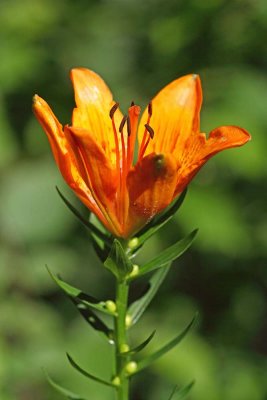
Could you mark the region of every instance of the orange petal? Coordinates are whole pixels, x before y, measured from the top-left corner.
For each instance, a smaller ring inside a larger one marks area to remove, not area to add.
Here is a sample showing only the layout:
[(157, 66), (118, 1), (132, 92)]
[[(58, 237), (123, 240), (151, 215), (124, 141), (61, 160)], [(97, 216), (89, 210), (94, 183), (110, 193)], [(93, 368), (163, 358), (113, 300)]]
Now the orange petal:
[(113, 167), (108, 157), (90, 132), (84, 129), (72, 127), (65, 127), (66, 134), (71, 136), (78, 152), (82, 163), (87, 174), (88, 185), (96, 202), (101, 210), (106, 219), (111, 226), (109, 229), (118, 233), (119, 228), (116, 216), (115, 205), (115, 199), (118, 186), (118, 181), (119, 177), (116, 168)]
[(68, 184), (76, 193), (88, 208), (97, 214), (100, 219), (103, 219), (103, 216), (95, 202), (90, 191), (85, 183), (81, 172), (79, 168), (76, 156), (65, 136), (61, 125), (46, 102), (41, 98), (35, 94), (33, 101), (33, 110), (37, 118), (47, 135), (57, 164), (65, 180)]
[(157, 154), (153, 153), (143, 158), (134, 168), (128, 175), (127, 183), (129, 194), (129, 213), (126, 230), (127, 236), (137, 230), (152, 218), (155, 214), (159, 212), (169, 205), (173, 198), (177, 177), (177, 165), (173, 156), (169, 154)]
[(203, 164), (211, 157), (222, 150), (243, 145), (251, 139), (250, 134), (245, 129), (234, 126), (222, 126), (211, 131), (208, 139), (206, 139), (205, 134), (200, 134), (190, 137), (183, 148), (183, 152), (177, 162), (182, 166), (179, 170), (177, 183), (176, 194), (180, 193), (195, 175)]
[[(150, 125), (153, 129), (155, 133), (154, 139), (150, 141), (146, 153), (155, 152), (173, 152), (176, 147), (181, 147), (191, 133), (199, 131), (199, 115), (202, 102), (202, 92), (200, 78), (196, 75), (191, 74), (178, 79), (172, 82), (160, 91), (152, 101), (153, 113), (150, 121)], [(143, 140), (144, 125), (148, 118), (148, 107), (144, 113), (141, 120), (138, 134), (139, 144)]]
[[(116, 162), (116, 154), (114, 136), (112, 128), (112, 124), (109, 116), (109, 112), (111, 108), (115, 103), (111, 92), (101, 77), (93, 71), (83, 68), (77, 68), (72, 70), (70, 75), (73, 83), (75, 94), (76, 107), (73, 112), (72, 125), (76, 128), (82, 128), (91, 132), (91, 133), (109, 156), (110, 160), (114, 163)], [(122, 118), (121, 110), (117, 110), (114, 115), (116, 126), (118, 126)]]

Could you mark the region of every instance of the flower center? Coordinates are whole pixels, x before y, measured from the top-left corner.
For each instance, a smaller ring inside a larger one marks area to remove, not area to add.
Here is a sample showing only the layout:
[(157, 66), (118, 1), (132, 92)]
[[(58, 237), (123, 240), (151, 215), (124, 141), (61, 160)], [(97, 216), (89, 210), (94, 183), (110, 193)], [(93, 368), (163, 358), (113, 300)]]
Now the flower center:
[[(126, 192), (126, 182), (128, 173), (133, 165), (133, 162), (135, 146), (137, 130), (140, 108), (132, 102), (127, 115), (124, 115), (117, 130), (115, 119), (115, 114), (119, 107), (119, 103), (115, 103), (110, 110), (109, 115), (111, 119), (114, 137), (116, 160), (116, 168), (119, 179), (118, 197), (120, 200), (120, 210), (117, 210), (120, 215), (121, 222), (125, 221), (124, 201)], [(147, 109), (148, 113), (147, 121), (144, 127), (144, 132), (141, 144), (138, 153), (138, 161), (142, 160), (150, 140), (154, 138), (154, 131), (150, 125), (150, 121), (152, 114), (152, 103), (150, 102)]]

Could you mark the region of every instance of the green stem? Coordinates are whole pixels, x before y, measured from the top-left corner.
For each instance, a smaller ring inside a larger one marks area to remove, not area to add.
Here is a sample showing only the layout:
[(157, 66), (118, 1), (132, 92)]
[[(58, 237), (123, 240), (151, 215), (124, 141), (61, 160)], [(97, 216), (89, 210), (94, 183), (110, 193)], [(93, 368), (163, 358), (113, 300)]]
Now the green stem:
[(117, 281), (116, 286), (116, 297), (117, 315), (115, 318), (115, 343), (116, 371), (116, 375), (119, 379), (120, 383), (117, 390), (117, 400), (129, 400), (129, 378), (125, 370), (125, 367), (128, 361), (128, 357), (123, 354), (123, 353), (127, 348), (126, 316), (127, 310), (128, 298), (129, 286), (127, 282), (123, 281)]

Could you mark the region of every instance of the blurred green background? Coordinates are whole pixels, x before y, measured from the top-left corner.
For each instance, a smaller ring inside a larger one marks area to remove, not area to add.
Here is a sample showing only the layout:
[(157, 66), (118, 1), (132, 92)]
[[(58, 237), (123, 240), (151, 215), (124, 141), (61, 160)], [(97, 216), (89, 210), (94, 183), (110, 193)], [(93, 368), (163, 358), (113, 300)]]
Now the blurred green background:
[(131, 335), (134, 345), (156, 328), (157, 334), (148, 351), (172, 337), (189, 321), (196, 310), (200, 312), (201, 320), (197, 330), (190, 334), (180, 346), (154, 365), (145, 375), (135, 378), (132, 383), (132, 400), (167, 400), (174, 384), (183, 385), (195, 377), (196, 383), (189, 398), (193, 400), (267, 400), (267, 286), (267, 193), (266, 189), (267, 169), (266, 157), (267, 139), (267, 0), (212, 0), (206, 1), (186, 0), (76, 0), (0, 0), (0, 44), (1, 52), (0, 75), (0, 238), (0, 400), (58, 400), (62, 398), (49, 387), (41, 370), (44, 366), (57, 381), (93, 400), (109, 400), (114, 397), (111, 391), (78, 375), (68, 364), (64, 351), (69, 351), (86, 369), (108, 378), (111, 349), (83, 320), (51, 280), (45, 269), (45, 264), (68, 281), (98, 297), (106, 299), (113, 297), (113, 281), (109, 274), (102, 269), (94, 254), (87, 234), (62, 203), (54, 189), (57, 184), (86, 215), (86, 211), (69, 191), (57, 170), (46, 137), (31, 113), (31, 99), (35, 92), (46, 99), (62, 122), (69, 123), (73, 103), (73, 94), (68, 74), (71, 67), (82, 66), (95, 70), (103, 76), (124, 108), (133, 100), (142, 106), (167, 83), (183, 74), (195, 72), (201, 75), (204, 93), (201, 128), (207, 132), (218, 125), (235, 124), (246, 128), (253, 136), (253, 141), (241, 148), (228, 150), (209, 161), (192, 183), (185, 202), (175, 220), (145, 247), (140, 259), (146, 259), (154, 252), (171, 244), (197, 226), (201, 230), (193, 246), (173, 267), (169, 276), (143, 318)]

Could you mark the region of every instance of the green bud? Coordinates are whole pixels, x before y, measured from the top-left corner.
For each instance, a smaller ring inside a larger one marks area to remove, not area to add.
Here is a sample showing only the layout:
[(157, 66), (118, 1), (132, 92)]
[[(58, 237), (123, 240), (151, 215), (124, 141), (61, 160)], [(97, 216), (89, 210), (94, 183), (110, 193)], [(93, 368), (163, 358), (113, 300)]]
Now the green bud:
[(128, 247), (131, 249), (133, 249), (138, 246), (139, 240), (137, 237), (133, 237), (135, 238), (130, 239), (128, 243)]
[(129, 328), (131, 326), (132, 322), (132, 317), (128, 314), (127, 313), (125, 320), (126, 327)]
[(129, 276), (132, 278), (132, 277), (136, 277), (139, 273), (139, 267), (136, 263), (135, 265), (134, 263), (133, 268)]
[(127, 344), (122, 344), (120, 347), (120, 353), (124, 353), (128, 352), (130, 348), (129, 347)]
[(129, 362), (126, 366), (125, 369), (128, 374), (134, 374), (132, 373), (136, 372), (137, 368), (137, 363), (133, 361)]
[(115, 305), (114, 301), (111, 300), (107, 300), (105, 303), (105, 305), (108, 311), (113, 312), (111, 313), (115, 313), (116, 311), (116, 303)]
[(120, 386), (120, 382), (121, 384), (120, 379), (117, 375), (116, 377), (113, 378), (112, 383), (116, 386)]

